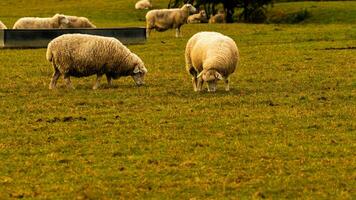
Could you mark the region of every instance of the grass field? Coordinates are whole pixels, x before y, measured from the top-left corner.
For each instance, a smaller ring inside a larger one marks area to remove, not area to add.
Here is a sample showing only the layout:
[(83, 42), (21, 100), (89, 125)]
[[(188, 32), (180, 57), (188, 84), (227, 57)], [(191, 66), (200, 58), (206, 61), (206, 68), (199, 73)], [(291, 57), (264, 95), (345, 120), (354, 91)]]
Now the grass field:
[[(95, 77), (72, 79), (75, 90), (65, 89), (63, 80), (59, 80), (59, 88), (53, 91), (47, 90), (53, 68), (45, 59), (45, 49), (0, 49), (0, 199), (24, 198), (29, 199), (261, 199), (356, 199), (356, 193), (356, 97), (356, 13), (351, 11), (356, 8), (356, 2), (306, 2), (277, 4), (273, 9), (302, 8), (314, 5), (313, 17), (299, 25), (281, 25), (271, 24), (185, 25), (182, 29), (183, 38), (174, 38), (174, 31), (159, 33), (154, 32), (145, 45), (133, 45), (128, 47), (143, 59), (149, 71), (146, 80), (147, 86), (136, 88), (130, 77), (116, 80), (112, 88), (103, 82), (101, 89), (91, 90)], [(239, 47), (241, 58), (240, 65), (231, 78), (231, 92), (225, 92), (221, 82), (216, 93), (193, 93), (191, 80), (184, 67), (184, 50), (187, 40), (195, 33), (202, 30), (219, 31), (233, 38)], [(9, 28), (20, 16), (48, 16), (56, 12), (87, 16), (99, 27), (130, 26), (143, 26), (144, 11), (133, 11), (134, 0), (122, 1), (77, 1), (1, 0), (0, 5), (0, 18)], [(324, 17), (317, 13), (328, 13), (338, 19), (319, 23)], [(159, 0), (155, 7), (164, 7), (168, 2)], [(325, 8), (334, 10), (334, 4), (341, 12), (325, 12)]]

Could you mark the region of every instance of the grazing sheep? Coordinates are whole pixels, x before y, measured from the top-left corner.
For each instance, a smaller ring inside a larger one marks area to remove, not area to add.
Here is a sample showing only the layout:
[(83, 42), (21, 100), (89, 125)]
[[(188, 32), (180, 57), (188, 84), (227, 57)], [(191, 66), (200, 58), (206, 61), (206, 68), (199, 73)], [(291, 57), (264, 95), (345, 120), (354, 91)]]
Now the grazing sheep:
[(30, 29), (35, 28), (39, 29), (54, 28), (67, 28), (69, 22), (66, 16), (61, 14), (55, 14), (53, 17), (49, 18), (28, 17), (21, 18), (16, 21), (13, 27), (13, 29)]
[(3, 24), (0, 20), (0, 29), (6, 29), (8, 28), (4, 25), (6, 24)]
[(187, 23), (203, 23), (207, 22), (207, 16), (205, 11), (203, 10), (201, 10), (198, 14), (194, 14), (189, 16), (187, 20)]
[(109, 85), (111, 85), (112, 78), (116, 79), (122, 76), (132, 76), (135, 82), (138, 86), (144, 84), (144, 77), (147, 71), (142, 60), (137, 55), (133, 53), (125, 46), (121, 42), (115, 38), (82, 34), (65, 34), (54, 39), (48, 44), (46, 56), (48, 61), (52, 62), (54, 73), (49, 86), (49, 90), (56, 87), (56, 83), (61, 74), (63, 74), (67, 87), (72, 88), (70, 76), (79, 77), (88, 76), (96, 74), (97, 78), (95, 83), (92, 89), (98, 89), (101, 77), (105, 74)]
[(148, 38), (152, 29), (154, 29), (158, 31), (163, 31), (174, 28), (176, 29), (176, 37), (180, 37), (180, 30), (181, 26), (187, 22), (187, 18), (191, 13), (195, 13), (196, 11), (195, 7), (190, 4), (186, 4), (180, 8), (170, 9), (157, 9), (147, 12), (146, 17), (146, 26), (147, 30), (146, 33)]
[(151, 4), (150, 0), (142, 0), (138, 1), (135, 5), (135, 9), (150, 9), (152, 8), (152, 4)]
[(89, 21), (88, 18), (84, 17), (70, 16), (65, 16), (67, 17), (69, 21), (68, 28), (96, 28), (96, 26)]
[(210, 20), (209, 18), (209, 23), (226, 23), (226, 16), (224, 11), (219, 11), (218, 14), (217, 14), (213, 16), (211, 14)]
[(187, 43), (185, 52), (186, 70), (193, 76), (192, 80), (194, 91), (201, 91), (205, 80), (208, 84), (208, 91), (214, 92), (216, 88), (217, 81), (224, 79), (225, 83), (225, 90), (229, 92), (229, 75), (233, 73), (237, 66), (239, 58), (239, 54), (238, 49), (234, 41), (230, 38), (219, 33), (215, 32), (199, 32), (191, 37)]

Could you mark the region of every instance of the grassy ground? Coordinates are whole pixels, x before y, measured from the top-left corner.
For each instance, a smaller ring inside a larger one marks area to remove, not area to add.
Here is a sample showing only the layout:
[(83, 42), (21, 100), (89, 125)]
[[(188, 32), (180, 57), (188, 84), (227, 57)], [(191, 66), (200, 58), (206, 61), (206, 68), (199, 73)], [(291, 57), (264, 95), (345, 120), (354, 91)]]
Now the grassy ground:
[[(52, 72), (51, 65), (45, 59), (45, 49), (0, 50), (0, 199), (17, 198), (66, 199), (238, 199), (284, 198), (313, 199), (356, 199), (356, 178), (355, 169), (356, 109), (355, 105), (356, 65), (356, 25), (350, 21), (339, 23), (291, 25), (266, 25), (244, 24), (214, 25), (205, 24), (182, 26), (183, 38), (174, 38), (174, 31), (153, 34), (145, 45), (133, 45), (128, 47), (144, 60), (149, 71), (145, 87), (137, 88), (129, 77), (114, 81), (114, 87), (108, 87), (104, 82), (101, 89), (93, 91), (94, 77), (72, 79), (76, 90), (67, 90), (61, 79), (57, 90), (49, 91), (48, 86)], [(220, 31), (230, 36), (236, 41), (241, 53), (241, 64), (231, 79), (231, 92), (224, 92), (222, 83), (215, 94), (193, 92), (189, 77), (184, 68), (184, 46), (191, 35), (202, 30)], [(47, 1), (1, 0), (0, 5), (1, 18), (7, 25), (13, 23), (18, 16), (50, 15), (54, 12), (89, 15), (99, 27), (127, 25), (145, 25), (140, 20), (145, 13), (132, 10), (133, 1), (118, 2), (110, 1)], [(346, 3), (344, 9), (348, 9), (356, 3)], [(165, 2), (161, 0), (159, 5), (165, 6)], [(352, 15), (354, 22), (356, 15)]]

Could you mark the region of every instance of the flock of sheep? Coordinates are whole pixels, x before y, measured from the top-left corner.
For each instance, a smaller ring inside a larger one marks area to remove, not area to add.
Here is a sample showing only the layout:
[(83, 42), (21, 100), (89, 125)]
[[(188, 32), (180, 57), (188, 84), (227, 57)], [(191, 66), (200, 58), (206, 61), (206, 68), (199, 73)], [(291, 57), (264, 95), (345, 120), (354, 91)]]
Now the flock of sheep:
[[(48, 45), (46, 55), (47, 60), (53, 64), (54, 72), (49, 87), (51, 89), (55, 88), (58, 79), (62, 74), (68, 88), (74, 88), (71, 83), (70, 76), (79, 77), (95, 75), (97, 76), (93, 89), (98, 89), (102, 76), (105, 75), (110, 86), (113, 80), (123, 76), (131, 76), (138, 86), (144, 84), (144, 77), (148, 73), (144, 63), (136, 54), (132, 52), (116, 38), (98, 36), (83, 34), (65, 34), (52, 40)], [(201, 91), (203, 87), (203, 83), (207, 81), (208, 91), (212, 92), (216, 91), (217, 80), (224, 80), (225, 84), (225, 90), (229, 92), (229, 77), (236, 69), (239, 59), (239, 52), (235, 42), (229, 37), (217, 32), (199, 32), (192, 36), (186, 44), (185, 55), (186, 70), (192, 77), (192, 82), (194, 91)], [(206, 18), (205, 12), (202, 11), (195, 15), (196, 9), (190, 4), (186, 4), (180, 8), (172, 9), (156, 9), (148, 11), (146, 15), (147, 38), (153, 28), (158, 31), (164, 31), (170, 29), (176, 29), (176, 37), (180, 37), (180, 27), (189, 21), (191, 23), (197, 23), (201, 22), (202, 18)], [(57, 14), (52, 17), (48, 18), (27, 17), (21, 18), (14, 24), (13, 29), (50, 28), (97, 28), (86, 17), (69, 16)], [(152, 6), (149, 0), (141, 0), (134, 7), (138, 9), (150, 9)], [(0, 28), (7, 28), (0, 20)]]

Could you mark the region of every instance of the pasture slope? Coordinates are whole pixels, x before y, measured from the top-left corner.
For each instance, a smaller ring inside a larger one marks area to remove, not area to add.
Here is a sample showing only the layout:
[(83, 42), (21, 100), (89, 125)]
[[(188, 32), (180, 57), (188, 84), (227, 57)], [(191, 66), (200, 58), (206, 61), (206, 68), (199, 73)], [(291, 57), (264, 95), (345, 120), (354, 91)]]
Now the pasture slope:
[[(114, 86), (109, 88), (103, 80), (102, 88), (95, 91), (91, 89), (95, 77), (72, 79), (76, 90), (67, 90), (61, 78), (55, 91), (47, 90), (53, 68), (45, 59), (45, 49), (0, 49), (0, 199), (225, 199), (355, 199), (356, 177), (355, 171), (356, 111), (355, 105), (356, 69), (356, 2), (278, 3), (273, 9), (312, 7), (312, 17), (302, 24), (292, 25), (261, 24), (195, 25), (185, 25), (182, 29), (183, 38), (174, 38), (174, 31), (159, 33), (154, 32), (145, 45), (133, 45), (128, 47), (144, 60), (149, 71), (145, 87), (136, 88), (130, 78), (124, 78), (114, 81)], [(241, 64), (231, 79), (231, 92), (224, 92), (222, 83), (215, 94), (193, 92), (190, 78), (184, 67), (184, 50), (187, 40), (195, 33), (202, 30), (219, 31), (230, 36), (236, 41), (241, 53)], [(20, 0), (0, 0), (0, 19), (9, 27), (21, 16), (49, 16), (57, 12), (66, 14), (87, 16), (99, 27), (132, 26), (143, 26), (144, 12), (133, 10), (134, 0), (121, 1), (67, 0), (60, 1)], [(155, 0), (155, 7), (165, 7), (168, 1)]]

